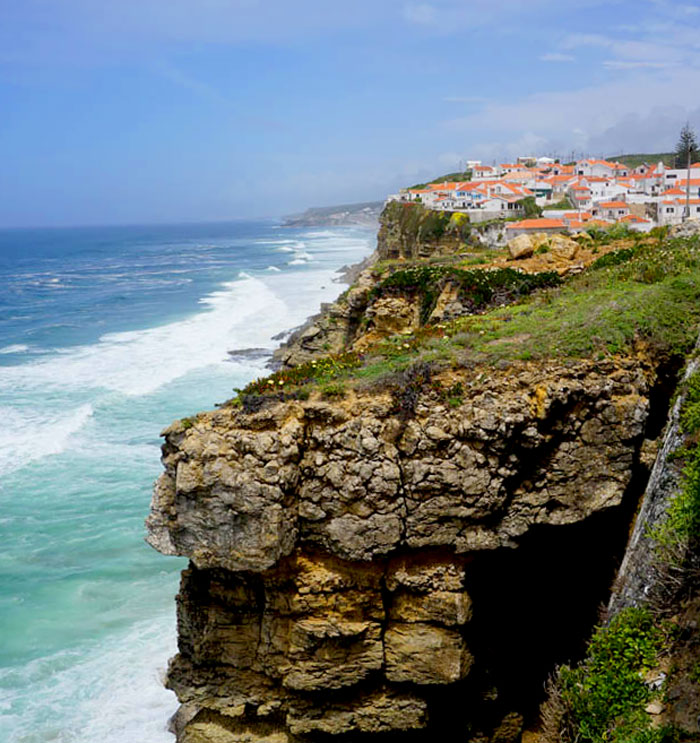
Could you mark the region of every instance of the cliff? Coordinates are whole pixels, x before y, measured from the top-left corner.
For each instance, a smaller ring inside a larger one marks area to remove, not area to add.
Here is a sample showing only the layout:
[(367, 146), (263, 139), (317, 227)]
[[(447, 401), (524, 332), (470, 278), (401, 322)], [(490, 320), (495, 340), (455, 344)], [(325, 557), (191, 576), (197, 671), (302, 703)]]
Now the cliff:
[(313, 207), (300, 214), (290, 215), (285, 218), (283, 226), (291, 227), (343, 226), (375, 227), (383, 206), (382, 202), (365, 202), (327, 207)]
[(700, 257), (696, 238), (672, 241), (644, 238), (562, 246), (556, 242), (520, 261), (464, 243), (464, 230), (447, 215), (443, 232), (384, 214), (376, 256), (343, 298), (314, 322), (314, 332), (288, 346), (285, 365), (267, 379), (256, 380), (220, 409), (177, 422), (164, 431), (163, 473), (154, 490), (147, 540), (162, 553), (189, 557), (178, 598), (179, 653), (171, 662), (167, 682), (182, 704), (174, 724), (180, 743), (286, 743), (315, 740), (433, 740), (436, 736), (505, 743), (537, 730), (544, 683), (558, 664), (582, 658), (601, 603), (607, 601), (630, 527), (653, 468), (679, 370), (692, 349), (700, 321)]

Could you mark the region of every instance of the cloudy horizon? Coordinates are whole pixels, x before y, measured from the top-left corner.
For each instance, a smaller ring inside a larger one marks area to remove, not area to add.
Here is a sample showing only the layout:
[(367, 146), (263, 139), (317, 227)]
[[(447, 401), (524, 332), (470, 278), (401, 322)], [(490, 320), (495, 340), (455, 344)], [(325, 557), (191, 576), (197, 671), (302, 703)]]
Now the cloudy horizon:
[(4, 176), (0, 181), (0, 226), (23, 226), (191, 221), (280, 215), (313, 206), (379, 199), (400, 187), (459, 168), (465, 159), (500, 160), (526, 154), (611, 156), (625, 153), (670, 151), (685, 121), (700, 130), (700, 106), (691, 98), (700, 81), (700, 7), (666, 0), (572, 0), (565, 4), (551, 0), (430, 0), (426, 2), (357, 0), (353, 5), (281, 0), (124, 0), (112, 4), (78, 0), (28, 0), (4, 9), (0, 38), (0, 131)]

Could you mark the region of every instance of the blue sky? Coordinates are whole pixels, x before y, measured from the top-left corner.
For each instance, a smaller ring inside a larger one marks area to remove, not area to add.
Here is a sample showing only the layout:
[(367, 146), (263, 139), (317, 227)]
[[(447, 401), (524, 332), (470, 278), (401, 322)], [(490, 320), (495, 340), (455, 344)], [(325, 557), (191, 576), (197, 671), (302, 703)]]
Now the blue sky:
[(397, 188), (454, 169), (466, 158), (505, 159), (521, 154), (603, 154), (671, 149), (685, 120), (700, 128), (700, 4), (661, 0), (426, 0), (354, 0), (350, 3), (317, 0), (0, 0), (0, 226), (168, 222), (276, 215), (312, 206), (376, 199)]

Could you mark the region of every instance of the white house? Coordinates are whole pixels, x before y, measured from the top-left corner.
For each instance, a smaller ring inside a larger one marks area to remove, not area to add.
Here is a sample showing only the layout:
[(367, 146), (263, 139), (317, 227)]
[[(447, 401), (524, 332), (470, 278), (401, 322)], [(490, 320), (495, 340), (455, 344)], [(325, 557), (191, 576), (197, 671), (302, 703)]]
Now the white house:
[(625, 166), (621, 164), (598, 159), (588, 159), (578, 161), (575, 166), (575, 174), (581, 176), (607, 177), (616, 175), (625, 176), (629, 174), (629, 169)]
[(594, 217), (602, 218), (611, 221), (617, 221), (630, 214), (629, 205), (624, 201), (604, 201), (595, 204), (591, 211)]
[(472, 180), (489, 180), (496, 179), (500, 174), (494, 167), (481, 165), (482, 166), (476, 166), (472, 171)]
[(519, 202), (522, 197), (518, 196), (503, 196), (494, 194), (480, 202), (480, 208), (489, 211), (502, 211), (509, 212), (513, 215), (523, 212), (523, 207)]
[[(678, 224), (682, 222), (686, 204), (685, 199), (673, 200), (668, 199), (660, 202), (658, 208), (658, 221), (660, 225)], [(690, 208), (690, 219), (700, 219), (700, 199), (691, 199), (689, 204)]]

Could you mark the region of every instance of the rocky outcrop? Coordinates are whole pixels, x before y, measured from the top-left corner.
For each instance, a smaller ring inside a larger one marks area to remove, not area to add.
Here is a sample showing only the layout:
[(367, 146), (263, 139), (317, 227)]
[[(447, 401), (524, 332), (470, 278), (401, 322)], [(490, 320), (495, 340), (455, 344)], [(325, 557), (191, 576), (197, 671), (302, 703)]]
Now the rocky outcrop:
[[(396, 393), (356, 392), (333, 404), (313, 396), (307, 401), (272, 402), (254, 414), (230, 406), (198, 416), (189, 427), (177, 422), (165, 431), (164, 471), (155, 490), (148, 525), (148, 542), (163, 553), (190, 557), (178, 599), (179, 654), (171, 662), (168, 678), (182, 705), (176, 722), (180, 743), (284, 742), (348, 735), (356, 742), (372, 734), (423, 730), (430, 739), (448, 714), (478, 720), (481, 709), (499, 698), (499, 676), (482, 664), (484, 622), (472, 624), (479, 611), (467, 586), (480, 556), (518, 547), (527, 534), (575, 524), (619, 506), (631, 487), (644, 442), (653, 369), (636, 359), (614, 362), (522, 363), (496, 375), (485, 369), (450, 371), (443, 383), (458, 384), (468, 393), (459, 407), (448, 407), (433, 387), (417, 390), (411, 415), (396, 415)], [(523, 720), (518, 710), (501, 703), (487, 723), (487, 739), (516, 740)]]
[(507, 245), (510, 257), (517, 260), (531, 257), (536, 251), (550, 255), (552, 262), (566, 263), (573, 260), (579, 251), (579, 244), (574, 240), (564, 235), (548, 235), (544, 233), (535, 233), (530, 235), (523, 234), (511, 239)]
[(609, 604), (610, 614), (615, 614), (624, 608), (643, 605), (651, 599), (660, 600), (659, 594), (664, 591), (665, 565), (660, 559), (655, 548), (654, 533), (667, 517), (670, 503), (680, 489), (682, 476), (682, 463), (672, 455), (681, 448), (686, 438), (680, 423), (681, 411), (686, 395), (684, 385), (700, 368), (700, 358), (691, 358), (687, 365), (679, 387), (680, 392), (671, 406), (665, 430), (658, 449), (642, 501)]

